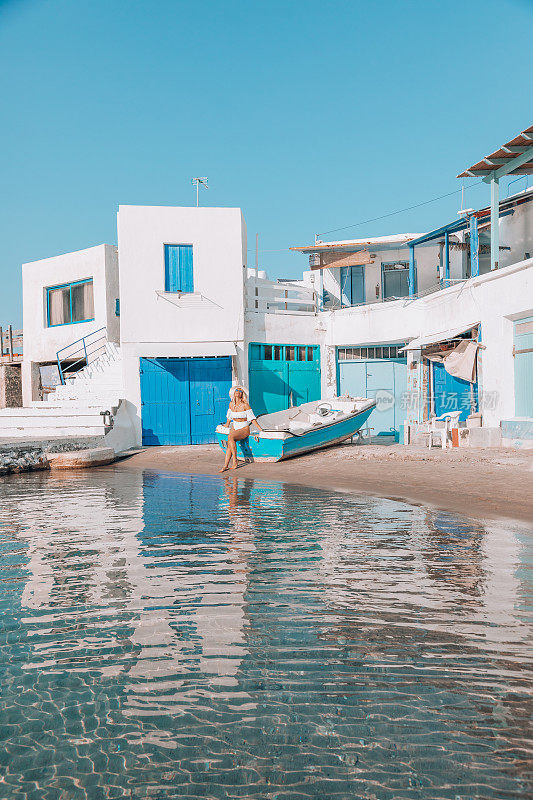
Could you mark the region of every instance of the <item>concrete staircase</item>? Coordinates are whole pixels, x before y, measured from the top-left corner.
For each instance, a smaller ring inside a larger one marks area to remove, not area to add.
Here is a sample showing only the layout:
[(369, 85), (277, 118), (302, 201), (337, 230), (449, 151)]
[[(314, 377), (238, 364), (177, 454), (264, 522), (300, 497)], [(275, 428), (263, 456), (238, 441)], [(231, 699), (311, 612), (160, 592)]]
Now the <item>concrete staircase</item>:
[(64, 438), (86, 439), (90, 437), (103, 437), (110, 433), (112, 426), (112, 419), (116, 414), (124, 396), (122, 366), (122, 360), (119, 346), (106, 342), (105, 351), (97, 359), (68, 379), (43, 401), (33, 401), (30, 407), (20, 408), (9, 408), (0, 410), (0, 439), (45, 439), (50, 440)]

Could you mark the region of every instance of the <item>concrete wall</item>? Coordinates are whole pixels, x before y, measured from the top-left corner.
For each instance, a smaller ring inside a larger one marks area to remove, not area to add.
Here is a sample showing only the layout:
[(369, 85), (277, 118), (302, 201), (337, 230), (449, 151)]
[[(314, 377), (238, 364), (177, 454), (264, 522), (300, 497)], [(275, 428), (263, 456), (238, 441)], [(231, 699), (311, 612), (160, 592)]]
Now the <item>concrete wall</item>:
[[(118, 216), (119, 268), (121, 292), (121, 348), (123, 357), (125, 393), (140, 442), (141, 430), (139, 357), (163, 357), (233, 355), (235, 379), (246, 380), (244, 342), (244, 281), (247, 259), (246, 227), (240, 208), (156, 207), (149, 206), (120, 206)], [(194, 292), (189, 294), (165, 293), (164, 244), (193, 244)]]
[[(109, 341), (119, 342), (119, 319), (115, 313), (115, 301), (119, 296), (119, 285), (117, 251), (115, 246), (105, 244), (83, 250), (33, 262), (22, 264), (24, 352), (22, 375), (24, 405), (28, 405), (32, 399), (38, 399), (39, 364), (54, 362), (58, 350), (100, 328), (107, 327)], [(47, 327), (46, 288), (82, 279), (93, 278), (94, 306), (95, 316), (94, 321)]]

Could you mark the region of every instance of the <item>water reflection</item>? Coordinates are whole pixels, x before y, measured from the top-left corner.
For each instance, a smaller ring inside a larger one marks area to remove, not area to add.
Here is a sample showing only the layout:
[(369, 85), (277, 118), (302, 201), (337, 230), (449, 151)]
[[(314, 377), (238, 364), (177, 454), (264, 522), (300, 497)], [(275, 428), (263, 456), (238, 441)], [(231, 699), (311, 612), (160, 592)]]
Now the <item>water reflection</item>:
[(91, 473), (17, 476), (3, 482), (0, 520), (0, 669), (3, 674), (0, 731), (0, 795), (70, 798), (128, 797), (407, 798), (526, 797), (529, 790), (524, 750), (528, 732), (531, 644), (527, 613), (530, 532), (507, 525), (479, 523), (395, 501), (338, 494), (228, 477), (224, 479), (153, 472), (137, 473), (109, 468)]

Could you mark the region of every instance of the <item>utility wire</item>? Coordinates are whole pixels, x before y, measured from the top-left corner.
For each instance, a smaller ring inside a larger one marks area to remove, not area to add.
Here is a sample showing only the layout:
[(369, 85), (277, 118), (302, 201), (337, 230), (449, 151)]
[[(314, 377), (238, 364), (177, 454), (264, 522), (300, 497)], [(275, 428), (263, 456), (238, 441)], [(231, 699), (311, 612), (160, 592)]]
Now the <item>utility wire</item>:
[[(463, 186), (450, 192), (419, 203), (372, 218), (352, 224), (323, 232), (317, 234), (317, 237), (352, 228), (357, 227), (377, 221), (411, 210), (415, 209), (420, 207), (457, 194), (463, 190)], [(265, 253), (282, 252), (286, 252), (286, 248), (273, 250), (259, 250), (259, 252)], [(480, 180), (464, 188), (464, 192), (484, 182)], [(250, 248), (247, 252), (253, 252), (254, 248)]]
[[(319, 233), (316, 236), (321, 236), (359, 226), (390, 217), (406, 211), (415, 209), (420, 207), (454, 195), (462, 191), (462, 187), (453, 191), (419, 203), (373, 218), (349, 225)], [(484, 181), (480, 180), (470, 186), (465, 188), (469, 189), (483, 182)]]

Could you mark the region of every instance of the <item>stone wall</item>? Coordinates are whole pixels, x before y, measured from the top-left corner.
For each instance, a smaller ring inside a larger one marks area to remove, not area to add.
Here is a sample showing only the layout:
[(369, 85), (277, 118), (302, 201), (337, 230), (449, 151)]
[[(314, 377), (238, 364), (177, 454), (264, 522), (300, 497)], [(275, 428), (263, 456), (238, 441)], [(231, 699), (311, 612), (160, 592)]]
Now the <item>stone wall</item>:
[(22, 407), (22, 393), (21, 370), (20, 364), (4, 364), (0, 366), (0, 408), (18, 407)]

